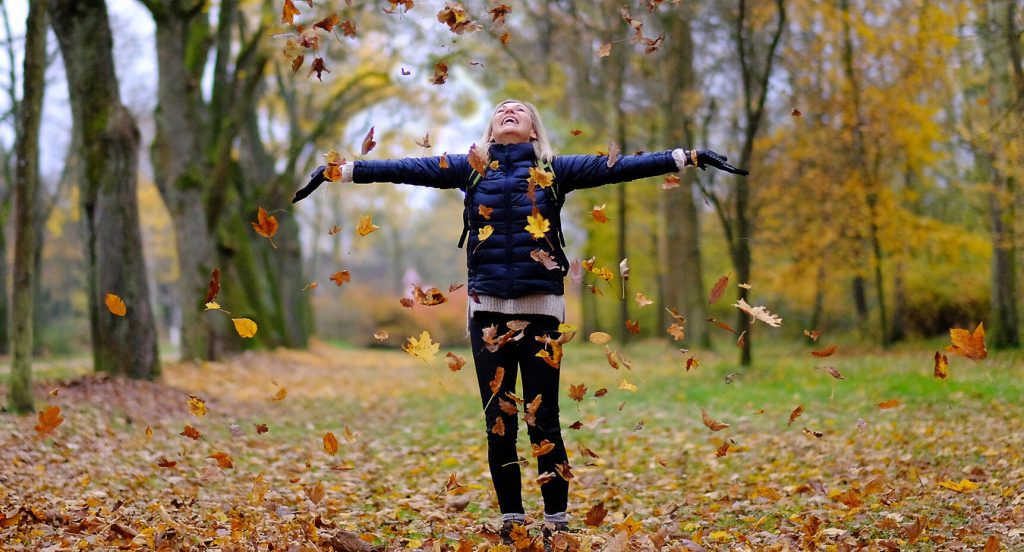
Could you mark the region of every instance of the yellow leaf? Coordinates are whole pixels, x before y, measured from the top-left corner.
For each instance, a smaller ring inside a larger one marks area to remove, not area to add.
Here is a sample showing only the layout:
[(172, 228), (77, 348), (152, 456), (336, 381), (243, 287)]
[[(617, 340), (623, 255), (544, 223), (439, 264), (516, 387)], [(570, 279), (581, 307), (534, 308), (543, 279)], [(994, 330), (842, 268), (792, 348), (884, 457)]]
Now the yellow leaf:
[(556, 330), (560, 333), (568, 333), (577, 331), (577, 326), (572, 324), (566, 323), (561, 323)]
[(439, 349), (440, 344), (432, 342), (429, 333), (423, 330), (418, 340), (414, 337), (407, 338), (408, 343), (402, 348), (411, 355), (419, 358), (427, 362), (433, 360)]
[(718, 541), (727, 540), (731, 538), (730, 534), (726, 531), (716, 531), (709, 534), (708, 537), (711, 540)]
[(123, 300), (118, 295), (107, 293), (105, 299), (105, 303), (109, 311), (116, 316), (126, 316), (126, 306)]
[(204, 400), (197, 397), (193, 395), (189, 395), (188, 403), (188, 407), (191, 413), (196, 416), (200, 417), (204, 416), (207, 412), (207, 408)]
[(216, 302), (212, 301), (205, 304), (206, 310), (212, 310), (219, 309), (222, 307)]
[(544, 188), (551, 187), (553, 180), (553, 174), (536, 168), (537, 167), (529, 167), (529, 174), (528, 183)]
[(489, 238), (493, 232), (493, 225), (487, 225), (479, 229), (478, 234), (478, 240), (482, 242)]
[(277, 392), (271, 396), (271, 401), (280, 401), (287, 397), (287, 388), (282, 386), (278, 388)]
[(546, 232), (550, 230), (550, 222), (544, 218), (537, 209), (534, 209), (533, 213), (527, 217), (528, 223), (525, 229), (530, 233), (533, 238), (537, 239), (544, 238)]
[(237, 333), (243, 338), (252, 338), (256, 333), (258, 328), (256, 323), (250, 319), (246, 318), (233, 318), (232, 321), (233, 322)]
[(365, 236), (379, 228), (379, 226), (372, 224), (372, 214), (369, 214), (362, 217), (359, 222), (357, 226), (357, 233), (361, 236)]
[(629, 383), (625, 378), (620, 383), (618, 387), (619, 389), (626, 390), (632, 392), (636, 392), (639, 388), (633, 384)]
[(959, 493), (968, 492), (977, 489), (978, 485), (966, 479), (963, 479), (959, 482), (954, 482), (950, 480), (943, 481), (938, 483), (939, 486), (952, 490)]

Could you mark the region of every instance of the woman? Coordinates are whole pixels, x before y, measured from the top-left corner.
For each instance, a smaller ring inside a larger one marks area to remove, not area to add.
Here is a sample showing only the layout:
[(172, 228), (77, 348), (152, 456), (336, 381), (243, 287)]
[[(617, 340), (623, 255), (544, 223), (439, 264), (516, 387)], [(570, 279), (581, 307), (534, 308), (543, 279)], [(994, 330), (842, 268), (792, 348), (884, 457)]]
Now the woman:
[[(518, 422), (513, 400), (518, 367), (523, 379), (523, 406), (534, 404), (534, 416), (526, 416), (531, 444), (552, 449), (537, 458), (539, 474), (550, 474), (541, 487), (544, 503), (544, 537), (567, 527), (568, 480), (561, 475), (569, 465), (560, 429), (558, 402), (559, 373), (554, 364), (536, 354), (546, 347), (543, 338), (558, 338), (558, 325), (565, 320), (564, 279), (569, 264), (564, 253), (559, 214), (565, 198), (571, 191), (680, 171), (686, 166), (710, 167), (745, 176), (747, 172), (726, 164), (726, 158), (707, 150), (674, 150), (621, 157), (609, 166), (609, 157), (592, 155), (555, 156), (537, 110), (531, 103), (508, 99), (497, 105), (481, 140), (483, 147), (466, 155), (385, 160), (362, 160), (342, 165), (342, 182), (391, 182), (465, 191), (464, 228), (460, 248), (466, 240), (469, 304), (469, 328), (475, 365), (486, 420), (489, 468), (502, 516), (502, 536), (507, 542), (514, 527), (525, 522), (516, 440)], [(324, 180), (324, 166), (313, 173), (311, 182), (297, 193), (293, 203), (306, 196)], [(522, 326), (513, 321), (528, 321), (521, 338), (508, 341), (496, 349), (497, 338)], [(490, 387), (502, 367), (505, 373), (496, 392)]]

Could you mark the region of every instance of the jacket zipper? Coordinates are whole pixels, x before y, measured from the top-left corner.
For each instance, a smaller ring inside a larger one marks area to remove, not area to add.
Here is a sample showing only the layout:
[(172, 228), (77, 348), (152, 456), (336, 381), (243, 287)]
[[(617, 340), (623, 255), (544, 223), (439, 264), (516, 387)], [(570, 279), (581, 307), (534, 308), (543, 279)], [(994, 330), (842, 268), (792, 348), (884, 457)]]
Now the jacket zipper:
[(511, 188), (517, 184), (512, 175), (515, 169), (510, 163), (509, 152), (506, 145), (503, 153), (504, 161), (503, 166), (505, 174), (504, 182), (505, 194), (506, 218), (505, 230), (506, 260), (506, 287), (507, 293), (512, 294), (513, 274), (512, 243), (515, 233), (512, 227), (512, 212), (514, 207), (511, 202), (512, 190)]

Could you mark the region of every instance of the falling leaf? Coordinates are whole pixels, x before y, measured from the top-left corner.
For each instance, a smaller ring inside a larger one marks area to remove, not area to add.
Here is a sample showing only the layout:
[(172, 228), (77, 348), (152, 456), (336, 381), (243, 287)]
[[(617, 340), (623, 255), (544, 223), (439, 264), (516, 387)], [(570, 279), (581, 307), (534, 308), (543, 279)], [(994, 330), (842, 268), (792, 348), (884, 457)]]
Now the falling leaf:
[(340, 26), (343, 35), (349, 38), (356, 38), (357, 34), (357, 29), (356, 24), (354, 21), (346, 19), (345, 21), (341, 22)]
[(216, 452), (206, 457), (211, 458), (216, 460), (218, 466), (223, 469), (229, 469), (233, 468), (233, 463), (231, 457), (227, 453), (223, 452)]
[(626, 328), (630, 333), (635, 335), (640, 333), (640, 326), (638, 321), (627, 320), (625, 324)]
[(456, 372), (460, 370), (467, 362), (466, 358), (449, 351), (446, 355), (446, 361), (449, 368), (452, 372)]
[(504, 31), (500, 36), (500, 41), (503, 46), (507, 46), (509, 44), (510, 40), (510, 32), (508, 31)]
[(492, 395), (496, 395), (500, 389), (504, 376), (505, 372), (504, 368), (499, 366), (496, 370), (494, 378), (489, 382), (489, 387), (492, 391)]
[(951, 329), (950, 333), (952, 344), (946, 348), (947, 351), (976, 361), (981, 360), (987, 357), (987, 351), (984, 340), (985, 335), (983, 323), (979, 323), (973, 333), (967, 330), (961, 329)]
[(484, 175), (487, 170), (487, 164), (483, 154), (474, 142), (470, 147), (467, 156), (467, 161), (472, 169), (479, 175)]
[(505, 425), (502, 417), (498, 416), (490, 431), (495, 434), (499, 436), (505, 436)]
[(701, 409), (701, 414), (702, 420), (705, 426), (712, 431), (716, 432), (729, 427), (731, 425), (714, 419), (709, 416), (704, 409)]
[(542, 395), (538, 394), (532, 401), (525, 405), (524, 419), (530, 427), (534, 426), (536, 422), (536, 415), (542, 402)]
[(243, 338), (253, 338), (257, 332), (258, 328), (256, 323), (250, 319), (246, 318), (232, 318), (232, 321), (239, 336)]
[(333, 274), (330, 278), (339, 288), (345, 283), (351, 281), (351, 275), (349, 270), (343, 270), (337, 272)]
[(194, 440), (198, 440), (202, 437), (200, 433), (195, 427), (185, 424), (183, 431), (179, 434)]
[(332, 228), (328, 230), (328, 236), (332, 236), (336, 235), (341, 232), (341, 228), (337, 225), (335, 223), (332, 227)]
[(599, 398), (604, 396), (608, 394), (608, 389), (606, 388), (602, 388), (595, 391), (594, 396), (595, 398)]
[(442, 60), (434, 64), (434, 73), (430, 83), (436, 85), (442, 85), (447, 81), (449, 67), (446, 61)]
[[(318, 284), (316, 280), (312, 281), (303, 288), (302, 291), (305, 291), (311, 289), (318, 289)], [(219, 305), (216, 305), (216, 303), (211, 303), (217, 307), (215, 308), (219, 308)]]
[(709, 304), (712, 304), (718, 301), (722, 296), (729, 281), (731, 273), (719, 278), (711, 290), (709, 297)]
[(636, 392), (638, 390), (637, 386), (629, 382), (624, 377), (620, 382), (618, 386), (619, 389), (628, 391), (632, 392)]
[(488, 239), (492, 235), (494, 230), (492, 225), (486, 225), (478, 230), (478, 241), (482, 242)]
[(748, 283), (740, 283), (736, 286), (747, 290), (749, 290), (753, 287)]
[(338, 25), (340, 18), (337, 13), (333, 13), (319, 20), (313, 24), (313, 27), (320, 28), (327, 32), (331, 32), (334, 26)]
[(340, 446), (339, 442), (337, 438), (333, 432), (327, 431), (323, 436), (322, 440), (324, 449), (327, 453), (331, 455), (335, 455), (338, 453)]
[(885, 401), (878, 404), (879, 409), (890, 409), (898, 407), (902, 404), (901, 400), (897, 399), (892, 399)]
[(220, 290), (220, 271), (218, 267), (211, 270), (211, 278), (208, 284), (208, 288), (204, 303), (214, 302)]
[(666, 330), (667, 333), (673, 337), (674, 341), (679, 341), (685, 338), (685, 334), (684, 327), (677, 323), (672, 323)]
[(722, 457), (726, 456), (730, 448), (734, 441), (730, 439), (729, 441), (725, 441), (717, 448), (716, 453), (716, 457)]
[(665, 176), (664, 181), (662, 184), (662, 190), (670, 190), (676, 188), (680, 186), (681, 180), (677, 175), (670, 174)]
[(618, 160), (620, 156), (621, 151), (619, 146), (616, 142), (612, 141), (609, 144), (609, 151), (607, 155), (607, 167), (610, 168), (614, 166)]
[(531, 251), (530, 255), (532, 259), (540, 263), (548, 270), (560, 270), (561, 268), (559, 264), (555, 261), (547, 251), (539, 249)]
[(812, 340), (816, 342), (820, 336), (821, 332), (817, 330), (803, 330), (803, 334)]
[(768, 312), (763, 306), (751, 307), (745, 300), (741, 298), (733, 306), (738, 308), (752, 317), (752, 319), (759, 320), (773, 327), (777, 327), (781, 325), (782, 319), (779, 317)]
[(35, 432), (41, 437), (50, 433), (65, 420), (61, 415), (61, 410), (59, 406), (50, 405), (38, 413), (38, 423), (34, 426)]
[(297, 72), (302, 66), (304, 62), (304, 54), (298, 54), (292, 61), (291, 67), (293, 74)]
[(576, 384), (570, 384), (569, 395), (570, 398), (580, 403), (585, 397), (587, 390), (587, 386), (584, 384), (574, 385)]
[(276, 392), (270, 398), (271, 401), (280, 401), (287, 397), (287, 388), (283, 386), (279, 386)]
[[(630, 276), (630, 267), (628, 263), (628, 258), (623, 258), (619, 264), (619, 272), (621, 277), (624, 281), (628, 281)], [(610, 281), (611, 277), (606, 277), (602, 273), (600, 276), (604, 279)]]
[(494, 209), (481, 204), (478, 209), (478, 213), (486, 220), (490, 220), (491, 215)]
[(252, 222), (250, 223), (255, 231), (262, 236), (271, 239), (271, 244), (273, 245), (272, 239), (278, 229), (278, 220), (272, 215), (268, 215), (267, 211), (263, 208), (259, 206), (257, 216), (257, 222)]
[(429, 132), (424, 135), (423, 140), (415, 140), (415, 143), (419, 146), (425, 148), (431, 148), (429, 136)]
[(403, 345), (403, 350), (412, 355), (426, 362), (432, 361), (439, 349), (440, 344), (432, 342), (428, 331), (423, 330), (418, 340), (414, 337), (407, 338), (407, 344)]
[(453, 33), (460, 35), (466, 32), (473, 32), (479, 30), (483, 26), (471, 20), (464, 7), (459, 2), (446, 2), (445, 7), (437, 13), (437, 20), (442, 23), (448, 26)]
[(810, 430), (807, 427), (802, 428), (802, 433), (809, 438), (813, 437), (819, 439), (823, 438), (823, 434), (824, 433)]
[(398, 300), (403, 307), (411, 309), (413, 308), (415, 304), (412, 298), (404, 297)]
[(691, 368), (696, 371), (700, 365), (700, 361), (695, 357), (690, 356), (686, 361), (685, 365), (685, 369), (687, 372), (691, 370)]
[(789, 417), (788, 426), (791, 426), (796, 419), (801, 416), (804, 410), (802, 405), (800, 405), (791, 412)]
[(518, 414), (518, 409), (514, 401), (508, 401), (499, 398), (499, 409), (506, 414), (514, 416)]
[(733, 373), (729, 373), (724, 376), (724, 381), (726, 384), (730, 384), (734, 381), (735, 377), (737, 374)]
[(372, 219), (372, 214), (367, 214), (360, 218), (356, 230), (359, 236), (365, 236), (380, 228), (379, 226), (373, 224)]
[(603, 224), (609, 222), (605, 212), (606, 204), (603, 204), (599, 206), (595, 205), (591, 212), (592, 218), (597, 222)]
[(415, 300), (420, 304), (426, 306), (433, 306), (445, 303), (448, 299), (438, 288), (434, 287), (429, 288), (427, 291), (423, 291), (419, 286), (414, 284), (413, 287), (413, 295)]
[(375, 127), (371, 126), (371, 127), (367, 134), (364, 138), (362, 142), (361, 149), (361, 155), (365, 156), (368, 153), (378, 144), (373, 140)]
[(294, 17), (301, 14), (301, 13), (294, 4), (292, 0), (284, 0), (281, 19), (282, 23), (290, 25), (294, 25)]
[(641, 308), (650, 305), (654, 302), (648, 298), (641, 292), (637, 292), (635, 298), (636, 302)]
[(330, 72), (326, 67), (324, 59), (321, 57), (316, 57), (312, 63), (310, 71), (307, 74), (307, 78), (315, 72), (318, 80), (322, 82), (322, 72)]
[(563, 463), (556, 464), (555, 468), (557, 473), (563, 480), (567, 481), (571, 481), (574, 477), (570, 466), (567, 461)]
[(597, 51), (597, 57), (600, 58), (606, 57), (610, 55), (612, 48), (612, 43), (608, 43), (600, 46)]
[(535, 207), (530, 215), (527, 216), (528, 223), (525, 228), (534, 239), (544, 238), (546, 233), (550, 230), (550, 222), (542, 216), (537, 208)]
[(117, 295), (108, 292), (105, 297), (105, 305), (112, 314), (122, 317), (126, 315), (126, 306), (123, 300)]
[(934, 372), (934, 377), (941, 379), (947, 379), (949, 369), (948, 362), (948, 358), (940, 352), (936, 350), (935, 357)]
[(736, 330), (727, 324), (716, 319), (712, 317), (705, 319), (709, 322), (713, 323), (720, 328), (733, 334), (737, 334)]
[(833, 378), (841, 380), (846, 379), (835, 367), (831, 366), (824, 366), (819, 368), (829, 373)]
[(811, 354), (816, 357), (823, 358), (832, 356), (837, 350), (837, 345), (831, 345), (825, 349), (818, 351), (811, 351)]
[(145, 429), (145, 432), (147, 439), (152, 439), (153, 435), (153, 430), (148, 424)]
[(745, 329), (737, 338), (736, 342), (736, 346), (739, 348), (743, 348), (744, 347), (746, 343), (746, 338), (747, 332)]
[(555, 449), (555, 444), (546, 439), (544, 439), (541, 443), (537, 444), (531, 444), (532, 454), (533, 457), (539, 457), (549, 453)]
[(390, 336), (388, 332), (383, 330), (379, 330), (372, 335), (378, 342), (382, 342), (388, 339)]
[(795, 117), (799, 117), (803, 114), (800, 110), (795, 107), (794, 107), (791, 112), (791, 116)]
[(207, 412), (207, 408), (203, 399), (190, 394), (187, 403), (190, 412), (197, 417), (203, 417)]
[(269, 430), (267, 425), (262, 423), (258, 424), (254, 424), (257, 434), (264, 434), (268, 432)]
[(588, 336), (588, 340), (592, 343), (600, 345), (606, 344), (612, 341), (612, 337), (610, 334), (603, 332), (597, 331), (592, 333)]

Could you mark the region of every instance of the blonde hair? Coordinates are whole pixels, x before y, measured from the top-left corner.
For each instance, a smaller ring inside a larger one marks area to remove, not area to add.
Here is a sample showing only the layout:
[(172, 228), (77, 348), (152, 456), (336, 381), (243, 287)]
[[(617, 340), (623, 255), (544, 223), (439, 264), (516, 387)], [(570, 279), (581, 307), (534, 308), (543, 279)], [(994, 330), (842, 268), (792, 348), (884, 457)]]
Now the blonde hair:
[(511, 103), (517, 103), (523, 105), (530, 114), (536, 138), (531, 138), (537, 160), (542, 163), (550, 163), (555, 156), (555, 152), (551, 145), (546, 131), (537, 108), (529, 102), (513, 99), (506, 99), (495, 106), (480, 142), (481, 146), (481, 152), (484, 156), (486, 161), (489, 161), (489, 147), (493, 140), (493, 116), (501, 106)]

